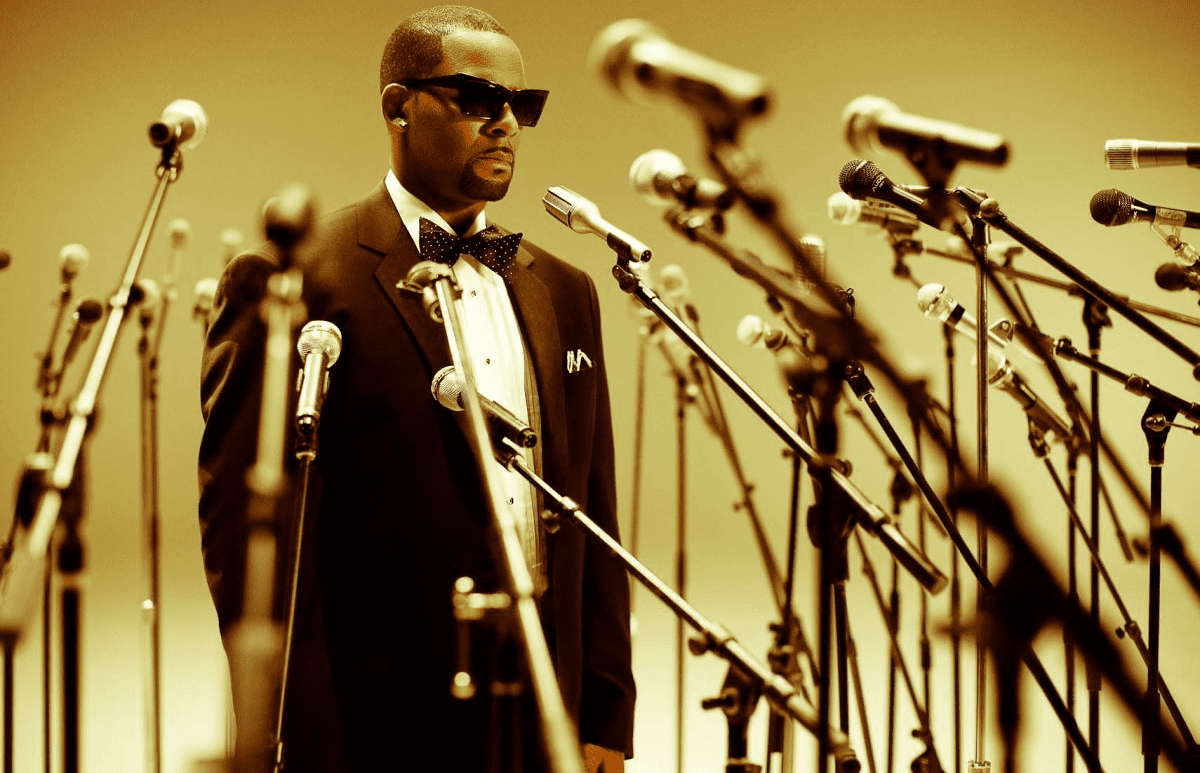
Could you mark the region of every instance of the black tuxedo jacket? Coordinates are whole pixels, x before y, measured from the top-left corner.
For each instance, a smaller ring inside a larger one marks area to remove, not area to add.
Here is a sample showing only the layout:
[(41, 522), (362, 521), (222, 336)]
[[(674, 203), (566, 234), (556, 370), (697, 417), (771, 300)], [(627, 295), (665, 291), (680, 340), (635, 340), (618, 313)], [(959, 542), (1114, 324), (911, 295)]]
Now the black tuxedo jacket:
[[(293, 670), (287, 711), (288, 770), (407, 769), (424, 760), (451, 770), (468, 770), (488, 755), (489, 726), (497, 723), (486, 693), (495, 653), (492, 626), (475, 627), (473, 661), (482, 688), (480, 697), (463, 702), (448, 697), (456, 650), (451, 595), (455, 578), (470, 575), (483, 590), (496, 587), (499, 577), (490, 549), (488, 520), (473, 459), (455, 414), (436, 404), (429, 391), (433, 373), (451, 362), (442, 326), (428, 317), (419, 300), (398, 288), (420, 256), (382, 184), (366, 198), (321, 220), (307, 244), (302, 290), (308, 318), (332, 321), (342, 332), (343, 349), (329, 373), (330, 389), (323, 408), (304, 556)], [(543, 477), (612, 535), (617, 533), (611, 417), (596, 290), (588, 275), (527, 242), (521, 248), (508, 287), (536, 381), (541, 412)], [(254, 459), (262, 381), (265, 329), (258, 310), (266, 279), (278, 268), (268, 249), (239, 255), (226, 269), (215, 300), (204, 354), (201, 393), (206, 424), (200, 451), (200, 516), (205, 569), (224, 633), (240, 614), (246, 530), (245, 472)], [(627, 577), (616, 560), (569, 525), (546, 537), (550, 587), (540, 604), (566, 707), (577, 721), (581, 741), (631, 753), (634, 688), (631, 670)], [(290, 551), (293, 515), (285, 505), (278, 520), (280, 544)]]

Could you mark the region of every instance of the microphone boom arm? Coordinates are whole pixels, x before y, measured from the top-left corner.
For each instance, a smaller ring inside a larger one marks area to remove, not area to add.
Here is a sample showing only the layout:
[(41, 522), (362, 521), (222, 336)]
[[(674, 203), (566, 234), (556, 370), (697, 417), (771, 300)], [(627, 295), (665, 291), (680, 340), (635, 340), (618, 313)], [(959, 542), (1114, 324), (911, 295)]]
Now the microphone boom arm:
[[(761, 684), (764, 697), (779, 711), (789, 716), (818, 737), (822, 734), (815, 712), (789, 681), (760, 663), (726, 630), (707, 619), (586, 515), (573, 500), (560, 494), (528, 467), (518, 446), (505, 437), (495, 448), (497, 457), (505, 459), (506, 466), (522, 475), (541, 493), (554, 518), (566, 517), (583, 531), (588, 538), (598, 541), (623, 563), (627, 571), (702, 636), (702, 641), (693, 640), (688, 646), (696, 656), (710, 651), (725, 660), (749, 678)], [(849, 748), (849, 738), (837, 728), (829, 727), (828, 732), (829, 740), (835, 748), (835, 757), (846, 762), (838, 767), (839, 773), (857, 773), (858, 764)]]

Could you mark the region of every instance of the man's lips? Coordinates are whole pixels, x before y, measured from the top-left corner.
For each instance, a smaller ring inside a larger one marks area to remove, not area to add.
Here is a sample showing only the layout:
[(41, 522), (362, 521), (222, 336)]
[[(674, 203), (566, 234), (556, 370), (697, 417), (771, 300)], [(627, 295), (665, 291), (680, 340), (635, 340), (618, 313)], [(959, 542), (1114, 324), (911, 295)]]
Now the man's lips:
[(500, 148), (491, 150), (477, 156), (478, 159), (504, 162), (511, 165), (514, 161), (515, 155), (511, 149), (505, 148)]

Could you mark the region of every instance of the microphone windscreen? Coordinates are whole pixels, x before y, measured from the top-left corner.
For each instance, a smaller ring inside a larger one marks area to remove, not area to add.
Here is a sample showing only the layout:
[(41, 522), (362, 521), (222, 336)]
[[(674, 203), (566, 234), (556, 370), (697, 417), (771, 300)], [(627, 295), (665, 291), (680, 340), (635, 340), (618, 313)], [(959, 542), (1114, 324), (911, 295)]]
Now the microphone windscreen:
[(172, 220), (169, 226), (169, 235), (173, 249), (180, 250), (185, 249), (190, 233), (191, 227), (189, 221), (183, 218), (177, 218)]
[(1157, 268), (1154, 275), (1156, 283), (1160, 288), (1170, 291), (1176, 291), (1184, 289), (1187, 284), (1186, 282), (1187, 270), (1184, 266), (1174, 263), (1164, 263)]
[(80, 244), (68, 244), (62, 248), (59, 255), (62, 280), (68, 282), (75, 278), (88, 264), (90, 259), (90, 254), (86, 247)]
[(93, 324), (98, 321), (103, 316), (104, 308), (100, 302), (91, 298), (79, 302), (76, 312), (79, 322), (83, 324)]
[(1133, 198), (1127, 194), (1115, 189), (1109, 189), (1096, 192), (1090, 202), (1090, 210), (1092, 218), (1099, 224), (1111, 227), (1128, 223), (1132, 218), (1132, 212)]
[(302, 359), (306, 358), (312, 352), (322, 352), (328, 357), (328, 365), (332, 366), (337, 360), (340, 355), (342, 344), (342, 337), (339, 328), (332, 323), (322, 320), (312, 320), (303, 327), (296, 347)]
[(917, 299), (917, 306), (923, 315), (927, 316), (933, 313), (937, 312), (937, 307), (943, 299), (945, 292), (945, 286), (935, 283), (931, 283), (923, 286), (918, 290)]
[(441, 368), (435, 375), (431, 383), (431, 393), (437, 402), (448, 409), (455, 411), (462, 411), (464, 407), (461, 401), (462, 385), (455, 368), (453, 365)]

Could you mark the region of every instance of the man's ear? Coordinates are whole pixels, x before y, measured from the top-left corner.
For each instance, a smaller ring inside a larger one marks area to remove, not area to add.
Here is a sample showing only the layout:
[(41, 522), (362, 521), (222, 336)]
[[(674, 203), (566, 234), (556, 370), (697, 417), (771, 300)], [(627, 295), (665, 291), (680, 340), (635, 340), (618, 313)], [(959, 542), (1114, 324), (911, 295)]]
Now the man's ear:
[(395, 83), (390, 83), (383, 91), (381, 95), (381, 108), (385, 119), (389, 124), (389, 128), (396, 131), (402, 131), (408, 127), (408, 105), (412, 92), (405, 86)]

